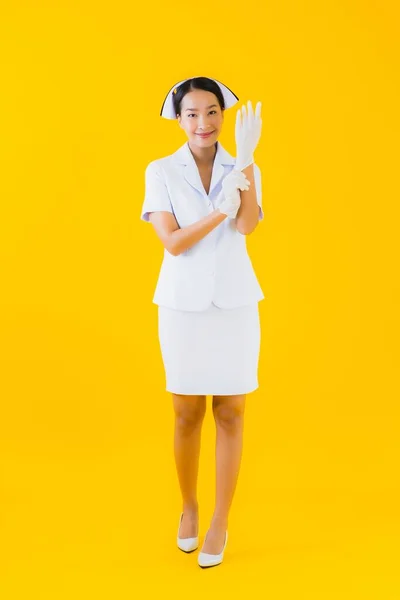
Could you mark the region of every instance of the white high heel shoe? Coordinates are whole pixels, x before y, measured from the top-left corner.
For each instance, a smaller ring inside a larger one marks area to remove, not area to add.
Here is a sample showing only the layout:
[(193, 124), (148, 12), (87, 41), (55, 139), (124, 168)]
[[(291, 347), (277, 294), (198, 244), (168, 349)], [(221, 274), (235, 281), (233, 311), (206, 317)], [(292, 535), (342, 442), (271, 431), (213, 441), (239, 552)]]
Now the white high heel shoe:
[(214, 566), (220, 564), (223, 560), (224, 553), (228, 538), (228, 531), (226, 531), (225, 536), (225, 541), (224, 546), (221, 553), (216, 555), (212, 554), (205, 553), (201, 551), (198, 556), (198, 563), (200, 567), (209, 567)]
[(178, 529), (177, 540), (177, 544), (179, 548), (183, 551), (188, 553), (193, 551), (197, 549), (199, 540), (199, 536), (187, 538), (180, 538), (179, 536), (179, 532), (183, 516), (183, 512), (182, 512), (180, 517)]

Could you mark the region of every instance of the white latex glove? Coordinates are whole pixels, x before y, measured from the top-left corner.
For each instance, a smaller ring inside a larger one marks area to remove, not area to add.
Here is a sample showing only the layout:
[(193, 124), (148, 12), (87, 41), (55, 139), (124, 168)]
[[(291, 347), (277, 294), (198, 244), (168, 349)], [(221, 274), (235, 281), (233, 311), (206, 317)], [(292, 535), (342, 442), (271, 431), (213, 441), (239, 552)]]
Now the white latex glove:
[(262, 122), (261, 116), (261, 102), (257, 102), (255, 114), (254, 115), (251, 100), (247, 104), (248, 110), (247, 114), (245, 104), (237, 112), (235, 128), (236, 148), (236, 160), (235, 169), (241, 171), (250, 165), (254, 162), (254, 158), (253, 154), (256, 148), (260, 138)]
[(222, 192), (223, 200), (218, 207), (221, 213), (225, 214), (230, 218), (235, 218), (241, 202), (239, 189), (242, 190), (248, 190), (250, 186), (250, 182), (241, 171), (234, 169), (222, 180)]

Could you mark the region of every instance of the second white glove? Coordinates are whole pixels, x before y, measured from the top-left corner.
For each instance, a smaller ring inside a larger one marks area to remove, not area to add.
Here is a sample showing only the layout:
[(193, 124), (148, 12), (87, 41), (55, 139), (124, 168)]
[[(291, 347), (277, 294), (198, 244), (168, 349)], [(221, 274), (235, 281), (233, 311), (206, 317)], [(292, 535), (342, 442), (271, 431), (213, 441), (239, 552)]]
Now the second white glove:
[(247, 113), (245, 104), (237, 111), (235, 128), (236, 150), (236, 163), (235, 167), (239, 170), (243, 170), (254, 162), (254, 152), (260, 139), (262, 123), (261, 114), (261, 102), (257, 102), (255, 113), (254, 113), (251, 101), (247, 102)]
[(222, 180), (222, 189), (221, 194), (223, 197), (221, 204), (217, 207), (220, 211), (222, 213), (226, 215), (230, 218), (235, 218), (241, 204), (239, 190), (248, 190), (250, 186), (250, 181), (245, 176), (243, 172), (234, 169)]

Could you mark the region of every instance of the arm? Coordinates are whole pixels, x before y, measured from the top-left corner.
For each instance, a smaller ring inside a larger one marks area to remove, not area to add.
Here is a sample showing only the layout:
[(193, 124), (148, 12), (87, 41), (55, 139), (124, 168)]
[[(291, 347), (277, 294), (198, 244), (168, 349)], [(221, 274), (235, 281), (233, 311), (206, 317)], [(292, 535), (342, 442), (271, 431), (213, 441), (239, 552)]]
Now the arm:
[(250, 182), (249, 190), (240, 190), (241, 200), (241, 204), (235, 220), (237, 230), (242, 234), (245, 235), (252, 233), (258, 224), (259, 220), (259, 213), (260, 209), (257, 200), (253, 163), (244, 169), (243, 168), (243, 173)]
[(165, 211), (157, 211), (149, 213), (149, 219), (154, 227), (159, 238), (169, 253), (175, 256), (177, 256), (201, 240), (228, 217), (217, 209), (195, 223), (180, 229), (175, 217), (172, 213)]

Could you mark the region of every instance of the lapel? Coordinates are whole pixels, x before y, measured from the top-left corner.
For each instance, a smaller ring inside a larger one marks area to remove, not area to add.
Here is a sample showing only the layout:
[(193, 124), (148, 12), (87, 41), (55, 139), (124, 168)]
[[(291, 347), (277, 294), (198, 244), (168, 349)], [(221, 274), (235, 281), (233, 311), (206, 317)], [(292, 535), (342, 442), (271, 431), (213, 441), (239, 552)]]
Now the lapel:
[(235, 160), (223, 147), (219, 141), (217, 141), (217, 151), (214, 159), (211, 182), (208, 196), (204, 188), (197, 165), (187, 142), (183, 145), (172, 155), (174, 162), (185, 166), (184, 171), (184, 176), (187, 182), (198, 191), (206, 198), (212, 194), (213, 190), (222, 178), (225, 172), (224, 165), (235, 165)]

